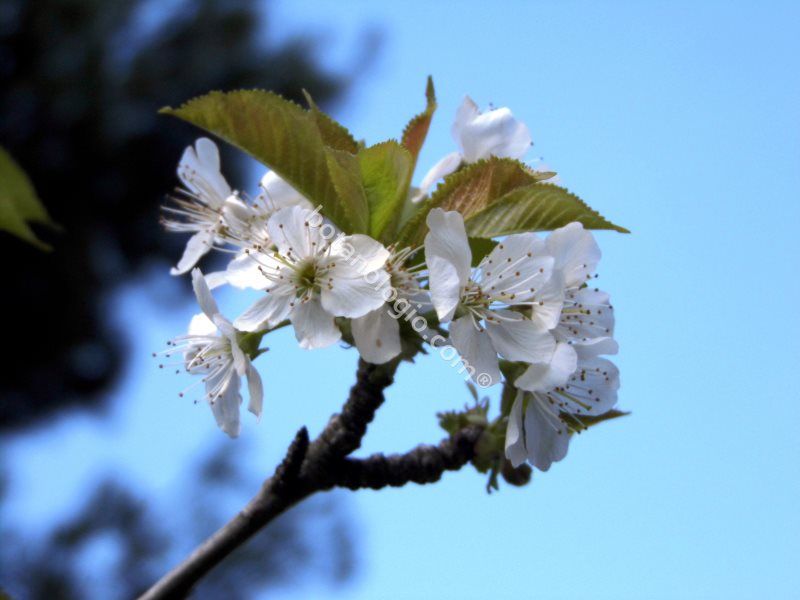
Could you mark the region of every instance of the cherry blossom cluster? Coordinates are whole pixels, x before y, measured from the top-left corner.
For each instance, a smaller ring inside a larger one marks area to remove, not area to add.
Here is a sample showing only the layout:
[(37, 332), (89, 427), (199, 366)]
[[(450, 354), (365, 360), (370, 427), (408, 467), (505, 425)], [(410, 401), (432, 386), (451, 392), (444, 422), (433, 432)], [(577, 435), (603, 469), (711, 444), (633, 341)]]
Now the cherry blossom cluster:
[[(571, 433), (583, 429), (582, 418), (604, 414), (616, 405), (619, 371), (604, 355), (615, 354), (614, 317), (608, 294), (592, 286), (601, 252), (592, 234), (577, 221), (555, 230), (544, 238), (532, 232), (512, 234), (495, 240), (493, 249), (475, 263), (461, 212), (433, 208), (427, 213), (424, 246), (414, 248), (385, 245), (367, 235), (342, 233), (323, 213), (271, 170), (262, 177), (258, 194), (252, 199), (232, 189), (222, 174), (218, 147), (205, 137), (184, 151), (177, 172), (182, 185), (165, 208), (163, 222), (169, 231), (192, 233), (172, 275), (190, 274), (201, 313), (193, 318), (186, 334), (172, 340), (165, 354), (178, 356), (187, 373), (198, 376), (219, 427), (233, 438), (239, 434), (242, 378), (247, 379), (250, 411), (260, 417), (262, 406), (262, 380), (252, 363), (264, 334), (290, 324), (302, 349), (325, 348), (343, 340), (353, 344), (365, 361), (380, 364), (399, 358), (406, 337), (415, 335), (431, 345), (433, 337), (456, 349), (473, 380), (483, 388), (502, 383), (513, 390), (513, 405), (503, 418), (506, 457), (515, 468), (527, 461), (542, 471), (566, 455)], [(425, 201), (434, 185), (463, 166), (490, 157), (522, 159), (532, 144), (529, 131), (506, 107), (483, 112), (467, 97), (458, 111), (451, 131), (459, 149), (437, 162), (410, 193), (411, 202)], [(261, 291), (259, 299), (232, 321), (222, 315), (211, 291), (224, 285)], [(203, 275), (195, 264), (213, 248), (233, 256), (224, 270)], [(400, 318), (399, 303), (413, 307), (423, 325), (409, 329)]]

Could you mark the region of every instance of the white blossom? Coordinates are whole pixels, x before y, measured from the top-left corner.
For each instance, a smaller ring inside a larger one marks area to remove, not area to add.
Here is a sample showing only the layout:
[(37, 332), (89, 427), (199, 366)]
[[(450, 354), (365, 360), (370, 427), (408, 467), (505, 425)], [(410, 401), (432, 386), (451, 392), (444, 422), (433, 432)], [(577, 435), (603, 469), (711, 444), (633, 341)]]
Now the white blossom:
[[(563, 299), (563, 305), (551, 330), (558, 343), (549, 359), (532, 363), (513, 383), (519, 391), (510, 415), (506, 439), (506, 455), (515, 467), (527, 460), (542, 471), (566, 455), (571, 431), (582, 430), (581, 415), (602, 415), (616, 404), (619, 376), (616, 365), (598, 355), (617, 353), (617, 344), (613, 337), (614, 317), (608, 294), (586, 284), (592, 279), (602, 254), (592, 234), (579, 223), (571, 223), (552, 232), (545, 241), (546, 250), (554, 259), (554, 274), (544, 290), (550, 297)], [(537, 319), (534, 304), (532, 318)], [(548, 314), (548, 320), (552, 322), (554, 314)]]
[(327, 227), (332, 235), (336, 231), (328, 224), (322, 225), (322, 218), (313, 211), (297, 206), (291, 206), (277, 211), (268, 221), (269, 236), (276, 249), (248, 253), (248, 258), (257, 266), (245, 269), (240, 281), (243, 286), (263, 290), (267, 293), (234, 321), (237, 328), (244, 331), (259, 331), (273, 327), (289, 318), (302, 348), (319, 348), (331, 345), (340, 339), (341, 333), (334, 321), (335, 317), (358, 318), (384, 305), (384, 288), (388, 279), (384, 266), (390, 253), (379, 243), (365, 234), (325, 236)]
[(174, 198), (174, 206), (164, 207), (165, 216), (162, 221), (167, 229), (171, 231), (194, 233), (188, 241), (184, 252), (176, 267), (171, 270), (172, 275), (179, 275), (187, 272), (213, 247), (224, 224), (222, 212), (228, 198), (235, 203), (238, 199), (221, 173), (219, 150), (214, 142), (206, 138), (199, 138), (194, 145), (186, 148), (179, 163), (177, 174), (184, 187), (178, 190), (179, 196)]
[(364, 360), (376, 364), (384, 364), (401, 353), (400, 315), (395, 312), (394, 307), (399, 307), (403, 303), (417, 310), (430, 304), (429, 295), (419, 286), (420, 271), (425, 267), (424, 263), (410, 268), (404, 265), (413, 251), (410, 247), (399, 250), (390, 249), (390, 257), (384, 266), (390, 280), (386, 289), (387, 303), (361, 317), (352, 319), (351, 330), (357, 349)]
[(308, 210), (313, 210), (312, 204), (273, 171), (269, 171), (259, 180), (260, 191), (250, 205), (237, 198), (228, 200), (223, 209), (223, 216), (226, 226), (222, 233), (226, 242), (240, 249), (229, 263), (225, 271), (214, 272), (206, 275), (207, 281), (212, 289), (227, 283), (240, 288), (247, 287), (254, 276), (258, 275), (258, 264), (248, 257), (249, 251), (259, 252), (271, 246), (268, 224), (269, 218), (280, 209), (292, 206), (299, 206)]
[(526, 125), (514, 117), (509, 109), (504, 107), (481, 113), (477, 105), (470, 97), (466, 96), (458, 110), (450, 132), (459, 147), (459, 151), (446, 155), (432, 167), (424, 177), (413, 200), (420, 201), (437, 181), (456, 171), (462, 163), (471, 163), (494, 156), (504, 158), (520, 159), (525, 155), (532, 143), (530, 133)]
[(188, 333), (171, 341), (167, 356), (182, 354), (185, 370), (191, 374), (201, 376), (205, 389), (205, 398), (209, 403), (218, 426), (231, 437), (237, 437), (240, 430), (239, 408), (242, 401), (240, 390), (242, 376), (247, 378), (249, 393), (248, 410), (260, 418), (262, 410), (263, 388), (260, 376), (239, 344), (239, 334), (231, 323), (221, 314), (200, 270), (195, 268), (192, 272), (192, 284), (202, 313), (195, 315), (190, 322)]
[(602, 415), (616, 404), (619, 385), (619, 373), (617, 367), (607, 359), (596, 357), (583, 358), (567, 343), (559, 342), (549, 361), (531, 365), (515, 382), (518, 392), (509, 416), (505, 447), (506, 456), (515, 468), (527, 460), (538, 469), (546, 472), (553, 463), (565, 458), (572, 432), (585, 429), (580, 416)]
[(478, 375), (484, 380), (477, 383), (490, 385), (500, 381), (498, 354), (509, 360), (531, 363), (549, 359), (555, 347), (555, 340), (547, 330), (524, 313), (540, 303), (540, 291), (550, 279), (555, 259), (543, 253), (544, 244), (535, 234), (525, 233), (509, 236), (495, 247), (473, 272), (470, 266), (472, 254), (469, 246), (462, 215), (454, 211), (446, 212), (438, 208), (430, 211), (427, 220), (429, 231), (425, 239), (425, 252), (428, 269), (431, 300), (441, 323), (452, 321), (449, 328), (451, 342), (468, 365), (474, 369), (473, 378)]

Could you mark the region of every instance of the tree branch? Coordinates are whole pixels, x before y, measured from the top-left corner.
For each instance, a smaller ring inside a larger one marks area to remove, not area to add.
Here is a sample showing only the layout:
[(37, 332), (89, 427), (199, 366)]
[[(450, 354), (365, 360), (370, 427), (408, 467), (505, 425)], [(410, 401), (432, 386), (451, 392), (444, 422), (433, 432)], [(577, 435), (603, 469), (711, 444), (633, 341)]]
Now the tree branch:
[(453, 436), (445, 439), (436, 446), (428, 445), (421, 445), (404, 454), (389, 455), (375, 454), (363, 459), (346, 458), (338, 463), (333, 477), (336, 486), (355, 490), (363, 488), (380, 489), (389, 486), (400, 487), (410, 483), (426, 484), (438, 481), (445, 472), (458, 470), (468, 463), (475, 455), (475, 446), (484, 429), (476, 426), (459, 431)]
[(168, 573), (141, 596), (139, 600), (156, 600), (185, 598), (200, 579), (257, 532), (295, 504), (313, 494), (337, 486), (352, 489), (367, 488), (378, 489), (389, 485), (400, 486), (410, 482), (427, 483), (437, 481), (446, 470), (458, 470), (471, 459), (482, 429), (476, 427), (464, 429), (436, 446), (420, 446), (403, 455), (384, 456), (379, 454), (362, 459), (346, 458), (359, 447), (368, 425), (384, 400), (383, 392), (392, 382), (399, 360), (382, 365), (373, 365), (360, 360), (355, 383), (341, 412), (333, 416), (317, 439), (310, 443), (305, 426), (298, 432), (273, 476), (264, 482), (259, 492), (234, 518), (205, 541), (182, 563)]

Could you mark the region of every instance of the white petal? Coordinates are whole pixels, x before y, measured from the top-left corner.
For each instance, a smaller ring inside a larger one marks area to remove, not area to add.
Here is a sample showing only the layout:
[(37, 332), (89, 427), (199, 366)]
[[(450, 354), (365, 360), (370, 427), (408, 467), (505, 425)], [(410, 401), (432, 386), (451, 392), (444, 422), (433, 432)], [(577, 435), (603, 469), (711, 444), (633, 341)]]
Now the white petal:
[(501, 310), (486, 318), (487, 331), (497, 352), (507, 359), (513, 361), (536, 362), (547, 360), (552, 356), (556, 346), (555, 340), (549, 331), (542, 329), (530, 320), (524, 318), (518, 313), (506, 310)]
[(522, 393), (518, 393), (511, 410), (508, 422), (505, 440), (505, 455), (515, 469), (526, 461), (527, 457), (527, 451), (525, 444), (522, 413), (524, 400)]
[(188, 327), (188, 334), (195, 336), (209, 336), (217, 333), (217, 326), (204, 313), (200, 313), (193, 316)]
[(181, 275), (191, 270), (200, 258), (211, 250), (213, 243), (214, 233), (206, 230), (201, 230), (190, 237), (183, 254), (177, 265), (170, 270), (171, 275)]
[(456, 143), (461, 147), (461, 142), (463, 133), (466, 127), (480, 115), (480, 109), (470, 96), (465, 96), (457, 110), (455, 119), (451, 129), (451, 134)]
[[(234, 373), (222, 394), (215, 398), (209, 399), (213, 414), (219, 427), (228, 435), (233, 438), (239, 437), (240, 429), (240, 420), (239, 407), (242, 401), (239, 391), (240, 383), (240, 379)], [(207, 389), (212, 389), (218, 380), (210, 379), (207, 385)]]
[(261, 179), (260, 184), (265, 196), (269, 210), (274, 211), (283, 208), (296, 205), (309, 210), (313, 210), (312, 204), (304, 197), (273, 171), (268, 171)]
[(331, 258), (336, 264), (336, 277), (362, 277), (367, 273), (380, 269), (384, 266), (390, 255), (389, 251), (379, 242), (366, 235), (359, 234), (338, 237), (331, 245)]
[(583, 229), (582, 223), (574, 222), (552, 232), (546, 240), (547, 251), (555, 258), (555, 268), (561, 270), (564, 276), (566, 287), (577, 287), (583, 284), (594, 272), (601, 257), (600, 249), (591, 233)]
[(228, 275), (226, 271), (216, 271), (205, 274), (206, 284), (208, 285), (209, 289), (213, 290), (224, 285), (228, 283)]
[(471, 252), (469, 246), (462, 216), (456, 211), (446, 212), (436, 207), (427, 215), (427, 223), (430, 230), (425, 238), (425, 253), (429, 274), (429, 282), (431, 293), (431, 299), (440, 320), (444, 322), (451, 319), (459, 301), (462, 291), (470, 276)]
[(244, 376), (247, 371), (247, 367), (249, 363), (249, 359), (239, 345), (238, 339), (238, 332), (226, 318), (219, 314), (214, 317), (214, 323), (220, 331), (228, 340), (230, 344), (234, 368), (236, 372), (239, 376)]
[(259, 267), (266, 268), (261, 264), (278, 264), (271, 256), (258, 253), (241, 253), (231, 260), (226, 269), (226, 278), (227, 282), (235, 287), (242, 289), (252, 288), (253, 289), (265, 289), (270, 286), (270, 281), (264, 276)]
[(262, 412), (263, 400), (263, 384), (260, 375), (250, 361), (247, 362), (247, 377), (249, 393), (249, 399), (248, 410), (257, 417), (260, 418)]
[(321, 218), (312, 211), (298, 206), (290, 206), (279, 210), (271, 216), (268, 222), (268, 227), (270, 238), (276, 245), (281, 254), (288, 257), (301, 258), (312, 256), (320, 249), (327, 245), (321, 234)]
[(321, 288), (321, 304), (327, 312), (334, 316), (354, 318), (360, 317), (382, 306), (385, 301), (385, 295), (382, 290), (387, 284), (389, 277), (385, 271), (379, 270), (362, 277), (352, 278), (338, 276), (339, 266), (329, 272), (333, 280)]
[(556, 412), (547, 408), (544, 401), (539, 398), (530, 398), (524, 418), (526, 445), (529, 461), (541, 471), (547, 471), (553, 462), (561, 461), (567, 454), (570, 436), (567, 427), (558, 417)]
[(577, 368), (577, 352), (568, 344), (558, 342), (549, 360), (531, 364), (522, 375), (517, 378), (513, 385), (521, 389), (532, 392), (547, 392), (564, 385)]
[(332, 345), (341, 339), (341, 333), (334, 321), (334, 317), (324, 310), (318, 299), (314, 299), (295, 306), (291, 314), (291, 321), (294, 326), (296, 337), (301, 347), (307, 349), (323, 348)]
[(471, 318), (467, 316), (456, 319), (450, 324), (450, 337), (453, 344), (461, 356), (473, 380), (483, 387), (488, 387), (501, 381), (497, 353), (488, 334), (485, 330), (479, 330), (475, 327)]
[(457, 170), (464, 159), (458, 151), (445, 156), (436, 163), (426, 174), (412, 198), (412, 202), (419, 202), (428, 194), (430, 190), (437, 181), (446, 177)]
[(276, 325), (288, 317), (291, 307), (292, 296), (287, 294), (268, 293), (252, 305), (241, 315), (234, 322), (234, 326), (241, 331), (250, 332), (259, 331)]
[(601, 355), (612, 355), (617, 354), (619, 349), (617, 341), (610, 337), (600, 337), (596, 338), (590, 338), (585, 341), (573, 341), (571, 345), (575, 349), (578, 354), (579, 358), (584, 359), (592, 358)]
[(222, 210), (223, 218), (225, 225), (234, 231), (245, 233), (249, 228), (249, 222), (253, 214), (252, 208), (235, 195), (231, 195), (226, 198)]
[(379, 308), (359, 318), (351, 320), (351, 328), (354, 340), (361, 356), (365, 361), (375, 364), (382, 364), (396, 357), (401, 351), (400, 329), (397, 319), (393, 318), (389, 312), (388, 307), (384, 305)]
[(464, 157), (467, 162), (472, 162), (493, 156), (518, 159), (523, 157), (530, 147), (532, 142), (529, 130), (525, 124), (515, 119), (508, 108), (499, 108), (479, 115), (463, 125), (460, 131), (460, 142)]
[(220, 160), (219, 151), (215, 143), (207, 138), (199, 138), (195, 143), (195, 147), (189, 146), (185, 150), (178, 167), (178, 176), (188, 189), (208, 204), (216, 207), (221, 206), (224, 201), (233, 192), (220, 171)]
[(199, 305), (202, 311), (213, 321), (220, 312), (216, 302), (213, 297), (204, 277), (200, 269), (195, 267), (192, 272), (192, 286)]
[(553, 270), (550, 277), (542, 287), (536, 288), (534, 293), (527, 299), (532, 304), (529, 318), (540, 327), (549, 330), (557, 326), (561, 317), (564, 304), (565, 293), (563, 276), (559, 270)]
[(495, 299), (510, 304), (522, 302), (530, 298), (547, 283), (553, 272), (553, 258), (543, 253), (544, 243), (534, 233), (523, 233), (509, 236), (497, 244), (481, 263), (480, 270), (480, 287)]
[(559, 397), (565, 402), (561, 410), (577, 415), (589, 414), (594, 415), (602, 414), (613, 408), (617, 401), (617, 393), (620, 385), (618, 368), (610, 361), (602, 358), (591, 358), (579, 361), (577, 370), (572, 374), (564, 387), (570, 397)]

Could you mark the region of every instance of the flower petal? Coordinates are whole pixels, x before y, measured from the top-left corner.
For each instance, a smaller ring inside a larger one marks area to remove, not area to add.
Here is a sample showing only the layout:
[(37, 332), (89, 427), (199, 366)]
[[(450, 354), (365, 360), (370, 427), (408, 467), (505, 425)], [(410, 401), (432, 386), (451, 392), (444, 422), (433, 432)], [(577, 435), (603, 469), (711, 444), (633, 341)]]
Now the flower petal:
[(247, 376), (249, 396), (248, 410), (259, 419), (262, 413), (263, 401), (263, 384), (260, 375), (255, 367), (248, 360), (247, 365)]
[(199, 305), (202, 311), (213, 321), (220, 312), (216, 302), (214, 299), (203, 275), (199, 268), (192, 269), (192, 286)]
[(383, 306), (359, 318), (353, 319), (351, 323), (351, 329), (356, 346), (361, 356), (365, 361), (375, 364), (383, 364), (396, 357), (401, 351), (400, 329), (398, 321), (390, 313), (387, 306)]
[(429, 273), (429, 281), (432, 302), (440, 320), (444, 322), (451, 319), (460, 299), (463, 288), (469, 280), (471, 259), (472, 255), (469, 246), (462, 216), (456, 211), (446, 212), (436, 207), (427, 215), (427, 223), (430, 230), (425, 238), (425, 255)]
[(206, 273), (205, 276), (206, 282), (209, 288), (209, 289), (213, 290), (222, 286), (228, 283), (228, 278), (227, 271), (213, 271), (215, 272)]
[(509, 415), (505, 441), (505, 455), (515, 469), (527, 460), (527, 451), (525, 444), (523, 422), (523, 410), (524, 398), (522, 393), (518, 392)]
[(455, 142), (461, 147), (461, 142), (463, 133), (467, 126), (481, 114), (478, 105), (474, 102), (470, 96), (466, 95), (457, 109), (455, 120), (451, 128), (451, 134)]
[(536, 288), (534, 293), (527, 299), (531, 304), (531, 310), (528, 317), (540, 327), (549, 330), (556, 327), (563, 315), (562, 310), (564, 306), (565, 293), (563, 276), (559, 270), (553, 270), (550, 277), (542, 287)]
[(340, 236), (331, 243), (331, 258), (336, 264), (336, 277), (348, 277), (352, 278), (361, 277), (368, 273), (383, 268), (391, 253), (381, 243), (366, 235), (360, 234), (345, 236)]
[(177, 265), (170, 270), (171, 275), (181, 275), (191, 270), (201, 257), (210, 251), (213, 245), (214, 233), (207, 230), (201, 230), (190, 237), (183, 254)]
[(488, 334), (496, 351), (507, 359), (512, 361), (537, 362), (547, 360), (552, 356), (556, 346), (555, 340), (550, 332), (539, 327), (534, 323), (515, 312), (507, 310), (499, 310), (486, 317), (486, 325)]
[(620, 384), (618, 368), (611, 361), (601, 358), (592, 358), (579, 361), (577, 370), (570, 376), (564, 388), (569, 395), (558, 399), (565, 401), (560, 410), (576, 415), (597, 415), (602, 414), (613, 408), (617, 401), (617, 394)]
[(569, 344), (558, 342), (549, 360), (537, 362), (529, 366), (524, 373), (517, 378), (513, 385), (519, 388), (531, 392), (547, 392), (564, 385), (577, 368), (578, 361), (576, 352)]
[(580, 287), (594, 273), (601, 257), (601, 252), (591, 232), (585, 230), (580, 222), (574, 222), (555, 230), (546, 238), (546, 245), (548, 252), (555, 258), (555, 268), (563, 271), (566, 287)]
[(497, 244), (493, 250), (481, 261), (479, 283), (482, 289), (494, 299), (510, 304), (520, 303), (529, 299), (546, 284), (552, 275), (554, 259), (544, 253), (544, 242), (532, 233), (522, 233), (509, 236)]
[[(232, 438), (238, 437), (240, 430), (240, 413), (239, 409), (242, 399), (239, 392), (240, 382), (238, 375), (232, 374), (229, 381), (220, 395), (214, 398), (209, 399), (213, 415), (220, 429)], [(207, 389), (213, 389), (220, 380), (212, 377), (207, 383)]]
[(465, 160), (470, 163), (492, 156), (517, 159), (521, 158), (526, 154), (532, 143), (530, 133), (526, 125), (514, 118), (509, 108), (499, 108), (476, 116), (461, 126), (459, 140)]
[(179, 164), (178, 175), (188, 190), (210, 206), (219, 207), (232, 192), (230, 187), (220, 171), (221, 165), (219, 151), (215, 143), (207, 138), (199, 138), (195, 143), (194, 147), (190, 146), (186, 148)]
[(320, 294), (322, 305), (327, 312), (334, 316), (357, 318), (381, 307), (385, 301), (385, 296), (383, 289), (387, 284), (389, 277), (385, 271), (378, 270), (356, 278), (338, 277), (339, 265), (329, 273), (332, 279), (327, 285), (322, 287)]
[(268, 222), (268, 227), (270, 238), (283, 256), (295, 259), (302, 259), (313, 255), (328, 244), (321, 234), (322, 219), (313, 211), (297, 206), (290, 206), (279, 210), (272, 215)]
[(488, 387), (499, 382), (501, 378), (497, 353), (487, 332), (476, 328), (471, 318), (468, 316), (455, 319), (450, 326), (450, 337), (454, 347), (458, 350), (472, 379), (482, 387)]
[[(259, 253), (256, 255), (252, 253), (240, 253), (232, 260), (229, 263), (226, 270), (226, 278), (227, 282), (235, 287), (242, 289), (250, 288), (263, 290), (270, 287), (270, 282), (261, 271), (259, 267), (267, 269), (273, 264), (280, 267), (280, 263), (278, 263), (269, 255)], [(264, 267), (262, 263), (269, 266)]]
[(203, 313), (200, 313), (193, 316), (188, 327), (188, 334), (194, 336), (210, 336), (216, 334), (218, 330), (217, 327), (211, 319)]
[(546, 402), (539, 397), (533, 396), (529, 400), (524, 420), (526, 446), (530, 462), (541, 471), (547, 471), (553, 463), (561, 460), (566, 456), (570, 437), (567, 426), (559, 419), (556, 412), (547, 408)]
[(304, 197), (273, 171), (269, 171), (261, 178), (260, 185), (263, 191), (265, 203), (269, 212), (271, 212), (287, 207), (296, 205), (309, 210), (313, 210), (313, 205)]
[(292, 296), (288, 294), (268, 293), (258, 300), (252, 305), (234, 321), (234, 325), (238, 330), (248, 332), (259, 331), (276, 325), (288, 317), (291, 308)]
[(420, 201), (428, 194), (430, 190), (437, 181), (446, 177), (457, 170), (463, 161), (462, 155), (458, 152), (454, 152), (446, 155), (436, 163), (426, 174), (423, 178), (418, 189), (411, 199), (415, 203)]
[(332, 345), (341, 339), (341, 332), (335, 324), (333, 316), (324, 310), (319, 300), (313, 299), (294, 306), (291, 315), (291, 321), (294, 327), (296, 337), (301, 347), (307, 349), (323, 348)]

